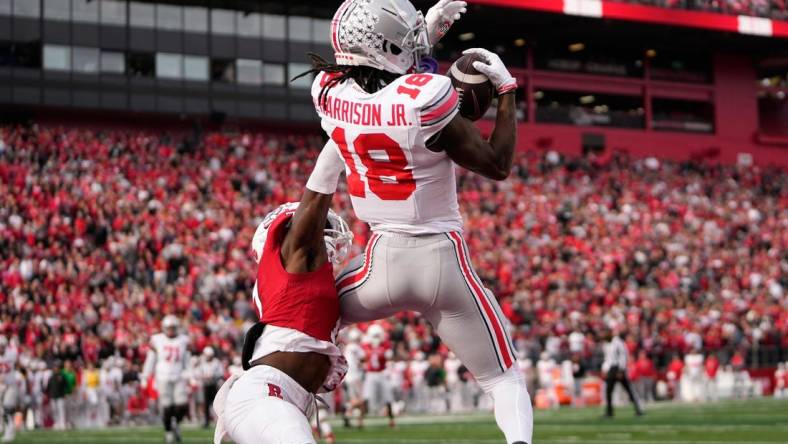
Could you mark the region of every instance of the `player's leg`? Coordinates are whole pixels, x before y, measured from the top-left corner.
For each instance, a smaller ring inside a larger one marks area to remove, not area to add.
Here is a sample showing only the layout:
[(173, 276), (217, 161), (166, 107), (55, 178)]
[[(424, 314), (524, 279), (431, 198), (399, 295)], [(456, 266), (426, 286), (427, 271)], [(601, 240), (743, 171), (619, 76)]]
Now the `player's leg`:
[(333, 429), (329, 421), (328, 422), (329, 409), (326, 404), (327, 396), (318, 396), (322, 401), (317, 401), (317, 413), (311, 418), (311, 423), (313, 430), (313, 434), (316, 438), (321, 438), (328, 444), (332, 444), (336, 442), (335, 436), (333, 433)]
[(174, 385), (172, 381), (161, 380), (156, 382), (156, 387), (158, 391), (160, 413), (165, 432), (165, 439), (167, 443), (175, 442), (175, 436), (173, 431), (173, 427), (175, 415), (174, 392)]
[(373, 412), (374, 415), (378, 407), (379, 402), (377, 377), (378, 373), (368, 372), (366, 374), (365, 372), (362, 393), (362, 397), (363, 401), (361, 405), (358, 423), (358, 428), (363, 428), (363, 421), (365, 417), (369, 412)]
[(385, 406), (385, 413), (389, 420), (389, 427), (395, 427), (395, 423), (393, 405), (394, 400), (393, 391), (391, 384), (391, 382), (386, 374), (381, 374), (380, 380), (379, 385), (380, 383), (381, 397), (382, 401)]
[(16, 426), (14, 421), (14, 417), (19, 404), (18, 391), (16, 387), (11, 385), (6, 388), (2, 398), (3, 409), (4, 431), (2, 441), (5, 442), (11, 442), (15, 439)]
[(629, 398), (632, 403), (634, 408), (637, 415), (641, 415), (643, 414), (638, 398), (633, 390), (632, 386), (627, 375), (622, 375), (621, 382), (629, 397)]
[(213, 382), (209, 382), (204, 385), (203, 390), (204, 397), (203, 414), (203, 426), (207, 428), (211, 422), (211, 406), (214, 398), (218, 389), (217, 385)]
[(189, 402), (188, 389), (188, 385), (186, 379), (181, 378), (173, 382), (173, 404), (174, 402), (173, 419), (174, 423), (173, 428), (174, 435), (177, 442), (181, 442), (180, 424), (187, 415), (189, 411), (188, 400)]
[(349, 324), (387, 318), (402, 309), (394, 305), (389, 296), (387, 279), (389, 267), (387, 250), (390, 238), (373, 233), (366, 247), (364, 254), (353, 258), (345, 269), (337, 275), (336, 281), (340, 303), (341, 317), (343, 324)]
[(533, 415), (530, 397), (522, 374), (516, 367), (514, 349), (507, 329), (508, 325), (495, 298), (490, 291), (485, 289), (472, 267), (467, 249), (461, 237), (456, 233), (447, 233), (438, 251), (440, 260), (437, 269), (431, 272), (440, 277), (437, 289), (425, 288), (420, 292), (436, 291), (435, 304), (423, 313), (434, 327), (441, 338), (458, 357), (474, 376), (483, 390), (493, 399), (496, 422), (506, 437), (508, 443), (532, 443)]
[(612, 417), (614, 413), (613, 408), (613, 402), (612, 398), (614, 390), (615, 385), (617, 380), (618, 367), (614, 366), (609, 369), (606, 376), (606, 416)]
[(346, 412), (349, 416), (348, 421), (348, 427), (350, 423), (350, 418), (355, 414), (362, 416), (364, 412), (365, 405), (363, 391), (364, 379), (363, 375), (354, 381), (348, 384), (349, 407)]

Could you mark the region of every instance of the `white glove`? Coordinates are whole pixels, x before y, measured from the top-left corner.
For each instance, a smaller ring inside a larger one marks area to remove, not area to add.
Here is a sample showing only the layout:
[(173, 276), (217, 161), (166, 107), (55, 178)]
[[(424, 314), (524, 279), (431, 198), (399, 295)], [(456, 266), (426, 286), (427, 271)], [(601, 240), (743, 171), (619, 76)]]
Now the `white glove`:
[(499, 95), (515, 90), (517, 87), (516, 79), (512, 76), (498, 55), (492, 52), (482, 48), (472, 48), (463, 51), (463, 55), (471, 54), (475, 54), (481, 57), (484, 62), (478, 60), (472, 64), (475, 69), (488, 77), (497, 91)]
[(462, 14), (467, 11), (467, 3), (464, 1), (450, 0), (439, 0), (433, 7), (429, 9), (425, 17), (426, 26), (430, 44), (434, 45), (444, 36), (455, 21), (460, 19)]

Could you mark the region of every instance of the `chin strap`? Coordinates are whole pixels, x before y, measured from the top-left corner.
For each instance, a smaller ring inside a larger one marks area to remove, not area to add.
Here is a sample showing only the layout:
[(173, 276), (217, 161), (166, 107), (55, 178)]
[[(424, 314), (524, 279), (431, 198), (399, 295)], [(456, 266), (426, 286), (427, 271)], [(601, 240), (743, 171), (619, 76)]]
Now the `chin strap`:
[(433, 73), (431, 74), (437, 73), (439, 68), (437, 60), (430, 56), (426, 56), (421, 58), (419, 62), (418, 71), (420, 73)]

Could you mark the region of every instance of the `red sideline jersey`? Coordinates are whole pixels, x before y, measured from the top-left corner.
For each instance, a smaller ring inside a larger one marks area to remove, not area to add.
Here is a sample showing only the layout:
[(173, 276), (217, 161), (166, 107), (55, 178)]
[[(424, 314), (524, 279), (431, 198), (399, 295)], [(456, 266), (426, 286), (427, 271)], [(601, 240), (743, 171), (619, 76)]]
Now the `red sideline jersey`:
[(366, 345), (363, 347), (366, 355), (365, 371), (374, 373), (383, 371), (386, 369), (387, 359), (387, 355), (389, 352), (389, 347), (384, 344), (378, 346)]
[(262, 309), (261, 323), (297, 330), (322, 341), (332, 342), (332, 332), (336, 326), (339, 318), (339, 301), (333, 275), (333, 266), (329, 261), (315, 271), (302, 273), (291, 273), (286, 271), (282, 263), (280, 252), (282, 242), (287, 231), (287, 226), (292, 216), (293, 212), (285, 212), (271, 224), (258, 269), (257, 277), (259, 305)]

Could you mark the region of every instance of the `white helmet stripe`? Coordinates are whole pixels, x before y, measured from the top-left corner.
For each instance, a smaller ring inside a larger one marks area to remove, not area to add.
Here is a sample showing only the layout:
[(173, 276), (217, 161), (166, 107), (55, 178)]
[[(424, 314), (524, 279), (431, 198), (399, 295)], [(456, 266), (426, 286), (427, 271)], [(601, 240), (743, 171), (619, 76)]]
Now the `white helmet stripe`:
[(331, 32), (332, 46), (335, 52), (340, 52), (342, 51), (339, 40), (338, 33), (339, 25), (342, 19), (343, 14), (346, 12), (349, 6), (352, 2), (352, 0), (347, 0), (342, 3), (332, 19), (331, 28)]

